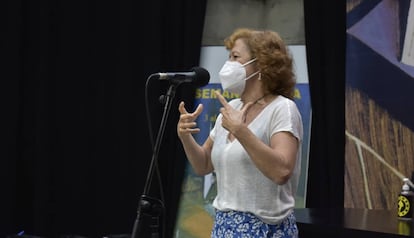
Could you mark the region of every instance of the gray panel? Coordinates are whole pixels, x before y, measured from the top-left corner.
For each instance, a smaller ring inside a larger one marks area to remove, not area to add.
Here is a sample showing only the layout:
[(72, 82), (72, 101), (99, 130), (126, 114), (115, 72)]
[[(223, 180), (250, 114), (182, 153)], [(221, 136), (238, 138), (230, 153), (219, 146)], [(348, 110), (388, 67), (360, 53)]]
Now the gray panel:
[(203, 46), (212, 46), (223, 45), (223, 39), (230, 34), (235, 29), (239, 27), (247, 27), (259, 29), (270, 29), (278, 32), (288, 45), (305, 45), (304, 24), (303, 0), (208, 0), (207, 5), (205, 23), (203, 35)]

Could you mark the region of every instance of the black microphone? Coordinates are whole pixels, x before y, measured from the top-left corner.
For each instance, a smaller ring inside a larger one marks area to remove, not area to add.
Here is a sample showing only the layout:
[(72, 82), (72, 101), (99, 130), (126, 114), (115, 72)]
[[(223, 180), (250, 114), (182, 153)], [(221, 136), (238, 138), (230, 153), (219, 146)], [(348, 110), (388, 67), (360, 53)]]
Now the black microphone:
[(205, 69), (201, 67), (193, 67), (190, 72), (172, 72), (160, 73), (154, 74), (159, 77), (157, 78), (160, 80), (168, 80), (173, 83), (177, 84), (184, 83), (191, 83), (195, 85), (197, 87), (201, 87), (207, 85), (209, 82), (210, 76), (209, 72)]

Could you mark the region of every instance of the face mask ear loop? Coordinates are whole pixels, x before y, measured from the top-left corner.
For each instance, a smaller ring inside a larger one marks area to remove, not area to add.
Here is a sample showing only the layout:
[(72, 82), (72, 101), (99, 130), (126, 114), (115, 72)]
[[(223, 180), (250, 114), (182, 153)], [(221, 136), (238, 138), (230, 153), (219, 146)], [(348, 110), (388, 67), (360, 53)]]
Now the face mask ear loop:
[(259, 71), (257, 71), (253, 73), (247, 77), (246, 78), (245, 80), (247, 80), (253, 77), (258, 74), (259, 74), (259, 81), (260, 79), (260, 75), (261, 75)]
[(256, 62), (256, 58), (255, 58), (251, 59), (251, 60), (247, 62), (242, 65), (244, 68), (246, 65), (250, 65), (249, 64), (254, 62), (255, 60)]
[[(247, 80), (253, 77), (259, 73), (259, 79), (260, 81), (261, 77), (260, 71), (255, 71), (257, 72), (253, 73), (244, 79)], [(257, 58), (255, 58), (251, 59), (251, 60), (247, 62), (242, 65), (244, 67), (249, 64), (254, 62), (254, 60), (255, 62)]]

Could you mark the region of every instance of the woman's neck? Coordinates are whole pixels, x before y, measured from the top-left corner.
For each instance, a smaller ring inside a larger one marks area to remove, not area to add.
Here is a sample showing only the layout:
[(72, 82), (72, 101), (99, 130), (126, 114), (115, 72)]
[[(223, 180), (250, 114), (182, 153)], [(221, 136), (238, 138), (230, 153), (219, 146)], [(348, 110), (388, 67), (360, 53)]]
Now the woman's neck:
[(241, 96), (241, 101), (245, 104), (251, 102), (255, 104), (261, 102), (259, 101), (263, 101), (270, 93), (265, 92), (260, 90), (260, 92), (257, 92), (251, 91), (251, 93), (246, 92), (242, 95)]

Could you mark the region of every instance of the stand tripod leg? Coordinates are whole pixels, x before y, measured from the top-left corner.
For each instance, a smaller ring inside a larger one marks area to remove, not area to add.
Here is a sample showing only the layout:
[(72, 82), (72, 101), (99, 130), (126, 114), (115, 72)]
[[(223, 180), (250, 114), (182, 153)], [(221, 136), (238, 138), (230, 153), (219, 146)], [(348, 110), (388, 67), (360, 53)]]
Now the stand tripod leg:
[(140, 201), (136, 219), (135, 221), (131, 238), (139, 238), (137, 237), (143, 238), (145, 237), (156, 238), (160, 237), (160, 230), (161, 224), (160, 220), (163, 215), (164, 209), (164, 205), (162, 201), (156, 198), (150, 197), (142, 194)]

